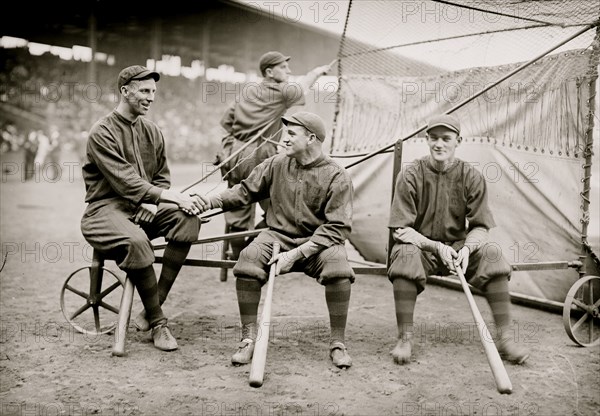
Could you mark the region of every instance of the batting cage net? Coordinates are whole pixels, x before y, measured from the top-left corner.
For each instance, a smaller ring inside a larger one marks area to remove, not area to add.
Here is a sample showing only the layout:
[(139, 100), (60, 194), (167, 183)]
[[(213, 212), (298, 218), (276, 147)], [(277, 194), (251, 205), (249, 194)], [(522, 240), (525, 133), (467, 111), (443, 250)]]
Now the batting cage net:
[[(453, 3), (437, 1), (351, 1), (338, 56), (339, 60), (340, 84), (335, 136), (332, 145), (332, 152), (342, 152), (372, 150), (399, 138), (417, 128), (432, 113), (445, 111), (487, 87), (520, 65), (539, 56), (598, 20), (600, 7), (596, 1), (466, 1)], [(476, 111), (477, 117), (465, 123), (465, 136), (481, 135), (500, 138), (505, 142), (524, 145), (555, 152), (574, 153), (581, 143), (577, 143), (578, 134), (567, 134), (559, 139), (560, 129), (537, 121), (546, 113), (556, 115), (555, 120), (565, 120), (569, 112), (574, 116), (563, 128), (584, 130), (582, 107), (576, 106), (585, 102), (589, 89), (585, 81), (595, 76), (596, 57), (592, 57), (592, 44), (596, 31), (590, 28), (550, 53), (548, 58), (537, 60), (534, 65), (496, 86), (455, 113), (458, 117), (471, 119)], [(511, 115), (522, 110), (526, 103), (525, 130), (509, 119)], [(497, 137), (496, 127), (511, 124), (510, 129), (502, 128), (502, 137)]]
[[(338, 55), (339, 86), (330, 152), (352, 162), (368, 153), (391, 148), (397, 140), (404, 140), (402, 162), (407, 163), (428, 153), (423, 131), (428, 118), (434, 114), (450, 112), (460, 118), (463, 140), (456, 156), (475, 165), (484, 175), (489, 186), (489, 197), (498, 227), (491, 233), (499, 252), (512, 263), (553, 261), (579, 258), (585, 246), (598, 253), (598, 204), (589, 202), (597, 198), (597, 181), (598, 159), (593, 154), (593, 137), (598, 59), (598, 25), (600, 6), (597, 1), (351, 1)], [(385, 262), (386, 243), (380, 239), (388, 213), (392, 156), (388, 153), (375, 156), (351, 171), (356, 189), (353, 244), (368, 260)], [(578, 273), (560, 274), (549, 272), (532, 280), (525, 275), (511, 281), (511, 290), (561, 301)], [(374, 208), (373, 201), (379, 198), (381, 203)]]

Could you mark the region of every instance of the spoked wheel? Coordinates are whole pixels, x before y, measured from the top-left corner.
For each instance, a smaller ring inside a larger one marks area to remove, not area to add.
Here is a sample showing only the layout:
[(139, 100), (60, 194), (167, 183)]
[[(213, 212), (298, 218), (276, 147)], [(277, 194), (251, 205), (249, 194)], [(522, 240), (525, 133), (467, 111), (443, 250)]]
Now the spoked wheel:
[(599, 311), (600, 303), (600, 276), (585, 276), (574, 283), (567, 295), (564, 303), (563, 312), (563, 322), (567, 333), (571, 340), (581, 346), (588, 347), (600, 344), (600, 315)]
[[(121, 288), (123, 283), (119, 277), (111, 271), (103, 267), (86, 266), (79, 269), (72, 273), (66, 280), (61, 290), (60, 303), (62, 312), (66, 320), (80, 333), (91, 335), (105, 334), (111, 332), (115, 327), (118, 319), (119, 307), (122, 291), (117, 289)], [(103, 280), (103, 274), (108, 278)]]

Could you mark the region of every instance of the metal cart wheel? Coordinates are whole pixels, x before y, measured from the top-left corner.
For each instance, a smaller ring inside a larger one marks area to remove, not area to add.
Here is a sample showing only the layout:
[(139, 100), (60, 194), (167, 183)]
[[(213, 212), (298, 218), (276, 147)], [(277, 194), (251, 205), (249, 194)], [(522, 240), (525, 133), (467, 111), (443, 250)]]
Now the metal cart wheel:
[(570, 289), (565, 299), (563, 311), (563, 323), (566, 331), (571, 340), (583, 347), (590, 347), (600, 344), (600, 315), (599, 311), (600, 303), (600, 276), (585, 276), (574, 283)]
[[(115, 328), (118, 318), (121, 290), (115, 290), (125, 284), (116, 274), (100, 265), (95, 260), (92, 266), (83, 267), (75, 271), (68, 276), (62, 287), (60, 297), (60, 305), (63, 315), (69, 324), (80, 333), (91, 335), (107, 334)], [(107, 272), (106, 276), (113, 276), (108, 279), (103, 279), (103, 272)]]

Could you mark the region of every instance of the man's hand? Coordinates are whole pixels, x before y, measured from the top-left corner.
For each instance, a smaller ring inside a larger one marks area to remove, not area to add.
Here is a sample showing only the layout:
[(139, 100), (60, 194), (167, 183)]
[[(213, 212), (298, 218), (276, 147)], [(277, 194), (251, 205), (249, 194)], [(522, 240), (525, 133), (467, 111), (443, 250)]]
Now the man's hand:
[(461, 270), (462, 268), (463, 273), (466, 273), (469, 261), (470, 249), (466, 246), (464, 246), (458, 251), (456, 261), (455, 259), (455, 264), (460, 264)]
[(146, 203), (142, 203), (137, 209), (133, 219), (134, 223), (139, 224), (144, 223), (142, 224), (147, 224), (152, 223), (157, 213), (158, 207), (157, 205)]
[(277, 275), (289, 272), (297, 260), (303, 258), (302, 252), (297, 248), (286, 252), (280, 253), (269, 261), (268, 266), (276, 262), (277, 262), (276, 271)]
[(195, 193), (189, 195), (196, 200), (196, 206), (198, 206), (200, 210), (200, 214), (212, 209), (212, 206), (209, 198), (205, 196)]
[(330, 71), (332, 67), (337, 61), (337, 59), (336, 59), (331, 62), (331, 63), (321, 66), (315, 68), (314, 70), (317, 74), (321, 75), (325, 75)]
[(437, 254), (440, 258), (445, 266), (452, 274), (456, 274), (454, 265), (454, 261), (458, 258), (458, 253), (450, 246), (444, 244), (440, 242), (437, 242)]
[(160, 197), (161, 201), (171, 202), (175, 204), (188, 215), (197, 215), (205, 211), (207, 205), (210, 206), (210, 203), (204, 198), (197, 194), (186, 194), (171, 190), (163, 190)]

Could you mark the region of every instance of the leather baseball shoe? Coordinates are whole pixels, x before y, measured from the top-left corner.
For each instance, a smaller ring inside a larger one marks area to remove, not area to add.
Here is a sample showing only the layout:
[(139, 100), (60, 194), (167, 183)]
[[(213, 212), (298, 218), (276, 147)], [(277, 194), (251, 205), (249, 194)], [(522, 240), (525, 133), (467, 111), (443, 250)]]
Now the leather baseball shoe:
[(238, 346), (238, 350), (234, 353), (231, 360), (233, 365), (242, 365), (250, 363), (252, 360), (255, 345), (255, 341), (249, 338), (244, 338)]
[(511, 334), (507, 334), (506, 336), (502, 336), (497, 343), (497, 348), (501, 358), (514, 364), (522, 364), (529, 358), (529, 353), (522, 347), (515, 342)]
[(406, 333), (399, 338), (397, 343), (395, 347), (391, 352), (393, 358), (395, 363), (400, 365), (405, 364), (409, 362), (411, 358), (413, 345), (413, 333)]
[(133, 324), (136, 329), (140, 331), (147, 331), (151, 329), (150, 324), (147, 320), (144, 308), (134, 319), (134, 320)]
[(339, 368), (348, 368), (352, 366), (352, 360), (347, 351), (346, 346), (341, 342), (337, 341), (330, 344), (329, 351), (333, 364)]
[(178, 349), (178, 345), (176, 340), (173, 336), (167, 324), (166, 323), (155, 326), (152, 330), (152, 336), (155, 347), (161, 350), (166, 351), (173, 351)]

